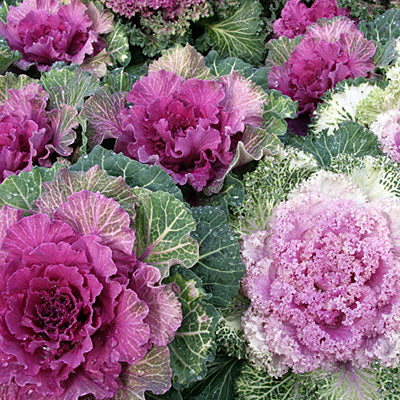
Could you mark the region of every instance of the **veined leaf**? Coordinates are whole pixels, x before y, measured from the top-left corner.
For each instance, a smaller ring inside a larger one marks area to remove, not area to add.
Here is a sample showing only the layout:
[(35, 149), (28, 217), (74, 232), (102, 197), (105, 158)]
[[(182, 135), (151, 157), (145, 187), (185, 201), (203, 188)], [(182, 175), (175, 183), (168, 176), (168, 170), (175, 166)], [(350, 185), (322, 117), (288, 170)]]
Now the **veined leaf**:
[(131, 60), (131, 56), (129, 50), (129, 42), (127, 29), (125, 25), (118, 21), (113, 30), (107, 37), (107, 42), (106, 47), (108, 55), (110, 56), (114, 65), (117, 61), (121, 66), (127, 66)]
[(178, 266), (172, 270), (171, 275), (166, 280), (166, 282), (174, 282), (180, 287), (181, 293), (179, 298), (182, 305), (183, 320), (174, 340), (169, 346), (171, 357), (171, 367), (173, 371), (173, 385), (178, 389), (186, 387), (192, 382), (202, 379), (207, 373), (207, 364), (214, 360), (215, 346), (215, 329), (219, 314), (214, 306), (204, 301), (207, 297), (202, 287), (201, 280), (191, 271)]
[(103, 82), (109, 89), (112, 94), (119, 92), (130, 92), (135, 81), (139, 79), (139, 77), (125, 72), (124, 68), (116, 68), (111, 71), (108, 71), (103, 80)]
[(0, 38), (0, 72), (1, 74), (5, 72), (9, 66), (20, 59), (22, 55), (17, 51), (12, 51), (5, 40), (1, 35)]
[(223, 354), (219, 354), (214, 361), (209, 364), (207, 376), (201, 381), (192, 385), (189, 389), (184, 391), (184, 397), (188, 400), (231, 400), (235, 398), (235, 393), (234, 382), (240, 372), (243, 362), (237, 359), (228, 357)]
[(123, 371), (121, 376), (121, 380), (124, 385), (123, 389), (120, 389), (116, 397), (116, 400), (145, 400), (144, 393), (146, 391), (150, 391), (155, 394), (163, 394), (171, 387), (171, 370), (169, 366), (169, 351), (167, 347), (155, 346), (149, 351), (143, 359), (133, 365), (128, 367), (127, 370)]
[(173, 72), (177, 75), (181, 76), (186, 80), (191, 78), (204, 79), (212, 79), (214, 78), (209, 69), (205, 64), (203, 56), (195, 50), (196, 49), (188, 44), (184, 47), (178, 45), (174, 48), (162, 52), (162, 56), (150, 64), (149, 69), (149, 73), (156, 71), (163, 70)]
[(222, 57), (238, 57), (249, 61), (253, 63), (258, 63), (263, 60), (265, 53), (265, 47), (264, 45), (266, 36), (262, 31), (262, 21), (260, 17), (262, 12), (262, 7), (259, 1), (250, 0), (246, 0), (243, 4), (233, 15), (226, 19), (216, 23), (205, 23), (205, 32), (198, 42), (199, 46), (203, 49), (206, 47), (211, 46), (220, 53)]
[(26, 75), (19, 75), (17, 76), (10, 72), (5, 75), (0, 75), (0, 103), (5, 103), (8, 97), (8, 93), (9, 89), (18, 89), (30, 83), (35, 83), (33, 82), (40, 83), (31, 78)]
[(266, 46), (268, 50), (268, 54), (265, 63), (268, 74), (273, 66), (282, 66), (288, 61), (290, 56), (294, 49), (299, 43), (301, 39), (301, 35), (293, 39), (290, 39), (284, 36), (283, 36), (278, 39), (270, 40)]
[(240, 256), (240, 251), (238, 243), (227, 223), (226, 217), (223, 211), (210, 207), (198, 207), (193, 210), (193, 215), (196, 220), (197, 225), (196, 230), (192, 235), (198, 242), (200, 247), (200, 255), (198, 263), (193, 267), (193, 271), (201, 278), (206, 291), (213, 294), (209, 302), (218, 307), (224, 307), (228, 306), (233, 296), (238, 292), (240, 279), (242, 278), (245, 272), (245, 268)]
[(198, 261), (199, 255), (199, 246), (196, 240), (191, 237), (190, 233), (196, 229), (196, 223), (188, 207), (172, 195), (165, 192), (152, 192), (149, 190), (137, 187), (134, 191), (138, 198), (139, 205), (136, 217), (136, 254), (139, 260), (145, 262), (158, 268), (163, 276), (168, 276), (170, 266), (178, 264), (190, 268)]
[(311, 135), (300, 138), (293, 136), (289, 138), (288, 144), (300, 148), (304, 151), (312, 154), (322, 168), (329, 167), (332, 158), (342, 154), (351, 154), (355, 157), (361, 157), (367, 155), (375, 156), (380, 154), (379, 147), (379, 143), (377, 137), (370, 131), (354, 122), (347, 121), (340, 124), (333, 134), (328, 134), (327, 130), (317, 137)]
[(350, 364), (334, 365), (330, 370), (322, 373), (323, 379), (318, 382), (318, 398), (322, 400), (382, 400), (382, 398), (378, 391), (379, 388), (373, 371), (369, 370), (356, 368)]
[(173, 194), (177, 199), (182, 200), (182, 194), (173, 181), (171, 177), (166, 174), (160, 167), (142, 164), (121, 154), (115, 154), (113, 151), (104, 149), (100, 146), (96, 146), (91, 153), (80, 158), (70, 169), (73, 171), (86, 171), (95, 165), (99, 165), (101, 169), (104, 169), (110, 176), (121, 176), (130, 187), (137, 187), (135, 186), (146, 188), (152, 191), (156, 191), (161, 190)]
[(56, 173), (62, 166), (59, 164), (54, 164), (51, 168), (39, 167), (34, 167), (31, 172), (22, 172), (18, 175), (12, 175), (5, 179), (0, 186), (0, 207), (5, 205), (24, 210), (32, 210), (34, 201), (39, 197), (43, 190), (42, 183), (53, 180)]
[(42, 86), (50, 95), (50, 103), (53, 108), (59, 108), (63, 104), (69, 105), (77, 109), (80, 109), (86, 97), (90, 96), (99, 86), (99, 80), (93, 75), (88, 72), (84, 71), (78, 66), (66, 66), (62, 63), (55, 63), (51, 69), (46, 73), (42, 74), (41, 81)]

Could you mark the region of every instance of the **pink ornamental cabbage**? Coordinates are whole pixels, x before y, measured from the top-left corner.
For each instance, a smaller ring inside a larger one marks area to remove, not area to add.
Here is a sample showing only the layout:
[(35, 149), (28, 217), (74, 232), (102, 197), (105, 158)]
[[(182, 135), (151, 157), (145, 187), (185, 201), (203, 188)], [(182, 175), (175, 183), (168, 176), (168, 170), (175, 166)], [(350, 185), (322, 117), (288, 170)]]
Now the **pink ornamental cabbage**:
[(372, 60), (375, 50), (373, 43), (365, 39), (363, 35), (349, 19), (343, 17), (332, 21), (323, 20), (309, 29), (304, 37), (291, 53), (289, 60), (282, 65), (272, 67), (269, 77), (269, 84), (271, 88), (279, 90), (298, 102), (298, 114), (313, 112), (322, 95), (329, 89), (333, 88), (337, 83), (346, 79), (366, 76), (375, 66)]
[(331, 19), (337, 16), (347, 16), (349, 15), (346, 10), (339, 8), (336, 0), (316, 0), (309, 9), (301, 0), (289, 0), (285, 5), (281, 13), (281, 17), (274, 22), (274, 33), (279, 36), (285, 36), (291, 38), (304, 34), (306, 32), (306, 28), (316, 22), (321, 18), (326, 18)]
[[(51, 166), (50, 155), (55, 152), (63, 156), (68, 156), (73, 150), (68, 146), (75, 141), (75, 133), (72, 129), (60, 130), (63, 111), (68, 110), (69, 118), (76, 116), (77, 112), (68, 106), (63, 106), (63, 109), (54, 109), (48, 112), (46, 109), (49, 96), (39, 85), (33, 83), (19, 89), (9, 89), (8, 98), (4, 104), (0, 104), (0, 182), (10, 175), (19, 173), (21, 171), (30, 171), (33, 165)], [(76, 128), (78, 123), (71, 123), (70, 128)]]
[(371, 126), (371, 131), (377, 136), (379, 141), (381, 144), (382, 151), (389, 156), (392, 160), (396, 162), (400, 162), (400, 110), (391, 110), (378, 115), (376, 119)]
[(128, 95), (126, 100), (134, 105), (120, 112), (122, 131), (117, 138), (114, 150), (143, 163), (158, 164), (180, 185), (188, 184), (198, 191), (224, 176), (235, 155), (237, 145), (246, 126), (260, 126), (262, 122), (263, 95), (258, 95), (253, 85), (236, 73), (221, 77), (220, 81), (202, 80), (193, 78), (186, 81), (173, 73), (162, 70), (150, 74), (134, 84), (132, 91)]
[(94, 56), (105, 48), (105, 41), (99, 35), (110, 32), (111, 28), (109, 21), (100, 16), (95, 6), (89, 2), (87, 6), (78, 0), (72, 0), (67, 4), (63, 4), (58, 0), (24, 0), (16, 7), (11, 6), (7, 18), (7, 23), (0, 22), (0, 33), (7, 41), (10, 48), (21, 52), (22, 57), (18, 65), (26, 70), (32, 63), (37, 63), (38, 71), (47, 71), (54, 62), (59, 61), (70, 63), (82, 64), (86, 58)]
[(53, 217), (40, 213), (25, 218), (20, 211), (7, 207), (0, 209), (0, 382), (16, 399), (27, 400), (34, 394), (36, 400), (54, 399), (63, 400), (76, 400), (90, 393), (95, 400), (114, 397), (122, 383), (119, 376), (128, 365), (133, 365), (143, 358), (152, 346), (166, 346), (173, 338), (182, 320), (180, 304), (174, 292), (174, 286), (158, 284), (161, 277), (158, 269), (136, 260), (133, 250), (135, 235), (130, 226), (130, 218), (117, 202), (99, 193), (83, 191), (72, 194), (55, 210)]
[(271, 375), (282, 376), (290, 367), (297, 374), (328, 366), (335, 362), (350, 362), (359, 367), (367, 367), (376, 358), (389, 367), (400, 362), (400, 330), (398, 322), (400, 315), (400, 259), (399, 224), (400, 200), (392, 198), (370, 202), (347, 176), (323, 172), (314, 176), (275, 209), (267, 231), (260, 231), (246, 237), (243, 244), (243, 254), (247, 270), (243, 283), (244, 289), (252, 304), (243, 317), (245, 337), (249, 343), (251, 357), (259, 364), (263, 365)]

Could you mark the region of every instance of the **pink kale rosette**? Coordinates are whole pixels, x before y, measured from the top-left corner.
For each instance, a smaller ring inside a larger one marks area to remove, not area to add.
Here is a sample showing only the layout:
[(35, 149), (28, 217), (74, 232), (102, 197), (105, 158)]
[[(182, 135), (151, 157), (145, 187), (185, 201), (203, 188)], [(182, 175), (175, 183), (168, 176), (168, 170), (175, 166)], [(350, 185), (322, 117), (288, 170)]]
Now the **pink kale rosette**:
[[(277, 205), (273, 211), (266, 230), (260, 230), (243, 238), (243, 255), (247, 270), (243, 283), (243, 288), (251, 303), (243, 318), (244, 335), (248, 343), (250, 359), (274, 376), (281, 376), (290, 369), (297, 373), (329, 368), (332, 363), (349, 364), (359, 368), (368, 368), (373, 360), (378, 360), (385, 366), (398, 366), (400, 353), (398, 320), (400, 309), (400, 272), (398, 215), (400, 211), (400, 200), (383, 192), (381, 197), (371, 201), (368, 195), (378, 197), (377, 189), (363, 192), (348, 175), (324, 171), (317, 173), (290, 193), (287, 200)], [(357, 176), (361, 183), (364, 172), (361, 168)], [(374, 182), (366, 180), (365, 186)]]
[(35, 62), (39, 71), (47, 71), (54, 62), (59, 61), (70, 63), (81, 64), (90, 57), (95, 56), (105, 48), (105, 42), (101, 35), (112, 31), (109, 19), (102, 15), (90, 1), (87, 6), (78, 0), (73, 0), (64, 4), (58, 0), (24, 0), (17, 7), (11, 6), (7, 18), (7, 23), (0, 22), (0, 33), (6, 40), (11, 50), (17, 50), (23, 55), (17, 66), (26, 69)]
[[(181, 306), (177, 296), (179, 291), (174, 283), (162, 284), (160, 269), (148, 264), (134, 253), (135, 235), (133, 222), (136, 200), (129, 187), (119, 178), (108, 178), (95, 167), (86, 173), (71, 174), (65, 170), (54, 183), (46, 184), (46, 192), (36, 201), (36, 214), (24, 217), (21, 210), (5, 206), (0, 209), (0, 303), (0, 383), (9, 398), (28, 399), (34, 393), (36, 399), (76, 400), (88, 395), (96, 399), (108, 399), (131, 392), (140, 398), (148, 388), (148, 363), (158, 368), (155, 393), (164, 393), (171, 385), (171, 375), (167, 344), (171, 342), (182, 321)], [(73, 191), (84, 179), (88, 179), (86, 186), (99, 185), (105, 190), (111, 186), (115, 195), (123, 193), (126, 212), (116, 200), (99, 193), (86, 190)], [(128, 387), (133, 375), (140, 384), (138, 390)]]
[[(24, 171), (31, 171), (33, 164), (48, 167), (52, 165), (54, 155), (67, 156), (72, 153), (72, 148), (68, 146), (74, 142), (76, 135), (74, 129), (79, 125), (76, 119), (77, 111), (70, 106), (64, 105), (48, 111), (48, 104), (49, 94), (42, 89), (38, 84), (31, 83), (17, 89), (10, 89), (5, 93), (6, 99), (4, 103), (0, 105), (0, 183), (9, 176)], [(63, 121), (68, 117), (68, 122)]]
[(291, 97), (293, 101), (298, 101), (298, 114), (312, 113), (323, 95), (327, 90), (332, 88), (339, 82), (350, 78), (365, 77), (372, 71), (375, 66), (372, 58), (375, 53), (375, 45), (366, 39), (351, 20), (344, 17), (340, 17), (332, 20), (323, 19), (309, 28), (304, 36), (291, 53), (287, 62), (282, 65), (273, 66), (269, 74), (269, 82), (270, 88), (279, 90), (284, 94)]
[(338, 7), (336, 0), (316, 0), (309, 9), (301, 0), (288, 0), (281, 12), (281, 17), (274, 22), (274, 34), (278, 36), (285, 36), (289, 38), (293, 38), (306, 32), (306, 28), (319, 20), (317, 19), (326, 18), (331, 19), (337, 16), (348, 16), (347, 11)]
[(241, 139), (246, 126), (259, 127), (262, 123), (262, 96), (257, 97), (253, 86), (237, 73), (221, 77), (220, 80), (205, 80), (193, 78), (186, 81), (175, 73), (162, 70), (151, 73), (134, 84), (132, 90), (127, 97), (127, 101), (132, 103), (132, 107), (124, 109), (120, 114), (122, 130), (116, 141), (115, 151), (142, 162), (160, 165), (179, 185), (190, 184), (195, 190), (200, 191), (225, 175), (235, 155), (238, 143)]

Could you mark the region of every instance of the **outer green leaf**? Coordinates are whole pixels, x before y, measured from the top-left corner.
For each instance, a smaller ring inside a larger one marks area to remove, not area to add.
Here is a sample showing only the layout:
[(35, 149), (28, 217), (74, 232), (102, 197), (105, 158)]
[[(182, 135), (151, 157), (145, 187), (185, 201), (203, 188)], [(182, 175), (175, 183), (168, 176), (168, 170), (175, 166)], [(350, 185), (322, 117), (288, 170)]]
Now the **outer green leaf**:
[(96, 146), (91, 153), (80, 158), (70, 169), (74, 171), (86, 171), (95, 165), (99, 165), (102, 169), (106, 170), (109, 175), (116, 176), (121, 176), (130, 187), (143, 187), (153, 191), (161, 190), (172, 194), (177, 198), (182, 200), (182, 195), (180, 191), (174, 183), (171, 177), (166, 174), (159, 166), (142, 164), (121, 154), (115, 154), (113, 151), (105, 149), (100, 146)]
[(31, 172), (22, 172), (18, 175), (12, 175), (5, 179), (0, 186), (0, 207), (6, 205), (16, 208), (26, 210), (32, 210), (33, 206), (33, 203), (43, 190), (42, 183), (44, 182), (51, 181), (54, 177), (57, 171), (61, 168), (61, 164), (56, 164), (51, 167), (53, 168), (34, 167)]
[(334, 130), (334, 134), (329, 135), (325, 130), (319, 137), (311, 136), (307, 136), (304, 138), (297, 138), (293, 136), (289, 139), (289, 144), (300, 148), (304, 151), (312, 154), (315, 158), (321, 167), (325, 168), (329, 166), (332, 158), (341, 154), (351, 154), (355, 157), (361, 157), (367, 155), (375, 156), (380, 154), (379, 147), (379, 143), (377, 138), (372, 132), (356, 123), (347, 121), (340, 124), (338, 129)]
[(368, 39), (373, 41), (377, 49), (374, 59), (375, 65), (382, 66), (388, 65), (395, 59), (394, 42), (400, 35), (400, 9), (393, 8), (388, 10), (383, 14), (377, 17), (372, 22), (361, 22), (358, 27), (365, 35)]
[(243, 76), (248, 79), (252, 81), (263, 88), (264, 90), (268, 89), (268, 75), (266, 70), (264, 67), (256, 68), (238, 58), (232, 57), (221, 59), (216, 51), (212, 50), (205, 58), (205, 63), (210, 69), (212, 73), (217, 76), (228, 75), (234, 71), (238, 71)]
[(107, 42), (106, 46), (107, 52), (111, 57), (113, 64), (118, 63), (123, 66), (127, 66), (131, 59), (131, 55), (129, 51), (129, 43), (128, 34), (126, 26), (121, 23), (121, 21), (118, 21), (113, 30), (107, 37)]
[(231, 400), (235, 398), (234, 382), (239, 374), (243, 361), (228, 357), (222, 354), (219, 354), (214, 361), (210, 363), (207, 376), (201, 381), (191, 386), (188, 390), (184, 391), (184, 397), (188, 400)]
[(224, 307), (228, 306), (233, 296), (238, 292), (240, 280), (243, 276), (245, 272), (245, 268), (240, 256), (240, 249), (237, 241), (227, 223), (226, 217), (223, 211), (210, 207), (198, 207), (193, 210), (193, 215), (196, 220), (197, 226), (196, 230), (192, 235), (198, 242), (200, 246), (200, 255), (198, 263), (193, 267), (193, 271), (202, 279), (205, 290), (213, 294), (209, 301), (216, 306)]
[(124, 71), (124, 68), (116, 68), (111, 71), (108, 71), (103, 80), (103, 84), (107, 85), (111, 92), (111, 93), (122, 92), (130, 92), (135, 81), (139, 79), (139, 77), (128, 73)]
[(208, 22), (204, 23), (205, 27), (205, 33), (199, 40), (200, 47), (204, 48), (206, 43), (219, 52), (224, 57), (238, 57), (249, 61), (253, 63), (258, 63), (263, 60), (265, 53), (265, 47), (264, 45), (266, 36), (262, 31), (262, 23), (261, 14), (263, 10), (261, 5), (258, 1), (250, 0), (246, 0), (243, 4), (231, 17), (216, 23)]
[(249, 364), (245, 364), (242, 369), (240, 377), (236, 380), (237, 392), (237, 399), (242, 400), (321, 400), (315, 394), (315, 383), (311, 376), (306, 374), (297, 374), (289, 373), (278, 379), (272, 378), (264, 371), (256, 369)]
[(141, 188), (136, 188), (134, 191), (138, 198), (139, 205), (136, 217), (136, 250), (135, 252), (138, 259), (159, 268), (162, 276), (168, 276), (170, 266), (177, 264), (182, 265), (188, 268), (192, 267), (199, 260), (199, 246), (196, 240), (191, 237), (190, 233), (196, 229), (196, 223), (189, 209), (185, 204), (166, 192), (154, 192)]
[(150, 393), (146, 393), (146, 397), (145, 395), (146, 400), (184, 400), (182, 396), (181, 392), (174, 389), (170, 389), (166, 394), (160, 396), (154, 395)]
[(214, 79), (208, 67), (205, 64), (203, 56), (195, 50), (196, 49), (188, 44), (184, 47), (178, 45), (177, 47), (162, 52), (162, 57), (152, 62), (149, 67), (149, 73), (152, 72), (162, 70), (173, 72), (177, 75), (181, 76), (186, 80), (191, 78), (204, 79)]
[(171, 357), (171, 365), (173, 372), (173, 383), (176, 388), (186, 387), (192, 382), (202, 379), (207, 374), (207, 363), (214, 359), (215, 345), (215, 329), (219, 314), (213, 305), (204, 302), (207, 296), (203, 290), (201, 280), (191, 271), (177, 266), (166, 281), (175, 282), (181, 289), (180, 301), (182, 305), (183, 320), (174, 340), (169, 346)]
[(124, 389), (120, 389), (116, 397), (116, 400), (144, 400), (144, 391), (150, 391), (155, 394), (163, 394), (171, 387), (171, 370), (169, 366), (169, 352), (167, 347), (159, 347), (155, 346), (149, 351), (143, 359), (133, 365), (128, 367), (127, 370), (122, 372), (121, 380), (124, 385)]
[[(292, 119), (295, 118), (297, 111), (297, 102), (293, 102), (291, 98), (285, 95), (278, 91), (274, 90), (268, 90), (267, 92), (269, 97), (264, 108), (264, 119), (270, 119), (270, 114), (283, 120), (284, 119), (288, 118)], [(276, 132), (277, 135), (282, 134), (277, 132)]]
[(77, 109), (81, 107), (86, 97), (90, 96), (99, 86), (99, 80), (93, 75), (83, 70), (77, 66), (66, 66), (62, 63), (55, 63), (49, 72), (42, 74), (41, 81), (42, 86), (50, 95), (50, 103), (53, 108), (60, 108), (60, 105), (65, 104), (69, 105)]
[(322, 374), (323, 379), (318, 382), (318, 389), (317, 391), (318, 399), (325, 400), (383, 400), (378, 391), (379, 388), (373, 371), (363, 369), (359, 369), (349, 364), (343, 364), (341, 365), (335, 365), (331, 370), (327, 371)]
[(121, 92), (113, 93), (106, 87), (102, 87), (96, 91), (96, 93), (87, 100), (84, 105), (80, 116), (87, 121), (86, 134), (89, 148), (102, 143), (106, 138), (114, 138), (118, 136), (122, 130), (119, 118), (119, 114), (125, 107), (126, 92)]
[(389, 400), (400, 400), (400, 372), (399, 368), (388, 368), (381, 366), (377, 363), (374, 363), (373, 366), (374, 374), (375, 372), (376, 381), (379, 386), (380, 399)]
[(9, 66), (20, 59), (22, 55), (17, 51), (12, 51), (9, 47), (7, 43), (4, 38), (0, 36), (0, 72), (1, 74), (5, 72)]
[(16, 76), (10, 72), (5, 75), (0, 75), (0, 103), (4, 103), (8, 97), (8, 93), (9, 89), (18, 89), (30, 83), (36, 82), (33, 79), (25, 75), (20, 75)]
[(135, 213), (136, 198), (131, 187), (127, 185), (121, 177), (113, 177), (109, 175), (97, 165), (96, 165), (86, 172), (79, 172), (63, 169), (57, 174), (51, 182), (43, 185), (44, 190), (40, 197), (35, 202), (35, 210), (50, 215), (63, 203), (67, 201), (67, 197), (72, 194), (79, 191), (84, 190), (101, 193), (107, 197), (116, 200), (124, 210), (133, 217)]
[(228, 217), (229, 211), (229, 206), (236, 207), (240, 205), (244, 198), (244, 194), (242, 181), (236, 178), (232, 174), (228, 174), (224, 182), (224, 185), (219, 193), (211, 197), (207, 197), (206, 204), (210, 206), (217, 207), (224, 211)]
[(266, 69), (267, 67), (268, 74), (273, 66), (277, 65), (281, 66), (289, 60), (290, 55), (301, 40), (301, 35), (293, 39), (290, 39), (284, 36), (277, 39), (269, 41), (266, 46), (268, 50), (268, 55), (265, 61)]
[(107, 66), (111, 66), (112, 64), (111, 58), (108, 52), (104, 49), (94, 57), (89, 58), (83, 62), (80, 66), (83, 69), (95, 75), (96, 77), (101, 78), (106, 74), (107, 70)]

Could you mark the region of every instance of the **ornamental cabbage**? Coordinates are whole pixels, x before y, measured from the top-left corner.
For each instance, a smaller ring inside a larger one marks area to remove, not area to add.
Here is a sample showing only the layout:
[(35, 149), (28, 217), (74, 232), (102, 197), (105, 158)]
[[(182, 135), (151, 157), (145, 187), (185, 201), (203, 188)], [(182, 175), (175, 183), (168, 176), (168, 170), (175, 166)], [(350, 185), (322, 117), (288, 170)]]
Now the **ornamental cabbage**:
[[(143, 257), (139, 257), (133, 250), (136, 237), (132, 222), (136, 200), (131, 190), (121, 179), (107, 178), (95, 167), (85, 173), (71, 173), (64, 170), (56, 181), (46, 185), (46, 190), (36, 202), (36, 214), (24, 217), (21, 211), (4, 205), (0, 210), (0, 301), (2, 305), (0, 323), (0, 382), (12, 398), (26, 399), (34, 392), (37, 399), (54, 398), (62, 400), (76, 400), (90, 393), (96, 400), (114, 397), (119, 390), (125, 390), (124, 372), (143, 361), (149, 354), (162, 370), (158, 393), (166, 392), (170, 385), (171, 374), (167, 344), (171, 342), (182, 321), (181, 305), (178, 299), (179, 290), (175, 284), (161, 284), (161, 274), (159, 269), (146, 263)], [(115, 196), (123, 196), (124, 210), (118, 202), (100, 193), (87, 190), (74, 191), (74, 187), (86, 179), (88, 188), (92, 185), (103, 185), (103, 190), (111, 187)], [(142, 370), (143, 383), (147, 377)]]
[[(69, 145), (73, 143), (76, 135), (72, 128), (76, 128), (78, 124), (74, 119), (77, 114), (76, 110), (66, 105), (48, 111), (46, 106), (50, 95), (35, 83), (31, 83), (17, 89), (10, 89), (5, 93), (6, 101), (0, 105), (0, 183), (10, 175), (19, 173), (21, 171), (30, 171), (33, 165), (51, 166), (52, 162), (51, 156), (56, 153), (62, 156), (68, 156), (73, 152)], [(69, 123), (62, 127), (62, 122), (66, 113), (68, 113)]]
[(22, 58), (17, 65), (21, 68), (26, 69), (35, 62), (39, 71), (47, 71), (54, 62), (59, 61), (70, 63), (81, 64), (90, 57), (97, 56), (105, 47), (105, 41), (100, 35), (110, 32), (112, 28), (108, 17), (102, 15), (90, 1), (87, 6), (78, 0), (72, 0), (67, 4), (63, 4), (58, 0), (25, 0), (16, 7), (11, 6), (7, 18), (7, 23), (0, 22), (0, 34), (6, 39), (9, 46), (12, 50), (17, 50), (22, 54)]
[(363, 35), (356, 27), (352, 21), (344, 17), (339, 17), (330, 21), (325, 19), (310, 27), (305, 35), (291, 53), (288, 61), (281, 65), (274, 65), (271, 69), (269, 76), (269, 86), (279, 90), (284, 94), (290, 96), (294, 101), (298, 101), (299, 110), (297, 114), (312, 113), (315, 109), (323, 94), (329, 89), (333, 88), (337, 83), (346, 79), (365, 76), (375, 67), (372, 58), (375, 52), (375, 47), (372, 42), (365, 39)]
[(175, 73), (162, 70), (150, 74), (134, 84), (132, 90), (126, 97), (133, 107), (125, 109), (120, 113), (122, 132), (117, 138), (115, 150), (143, 163), (159, 164), (179, 185), (190, 184), (195, 190), (200, 191), (225, 175), (235, 155), (237, 145), (241, 138), (246, 126), (261, 127), (263, 98), (261, 94), (258, 98), (254, 97), (254, 86), (237, 73), (221, 77), (219, 81), (204, 80), (193, 78), (186, 81)]
[[(262, 195), (270, 199), (264, 212), (268, 217), (259, 220), (252, 218), (252, 232), (242, 235), (242, 253), (247, 271), (242, 283), (244, 292), (250, 300), (250, 306), (241, 319), (248, 348), (248, 359), (258, 367), (265, 369), (269, 375), (280, 377), (291, 369), (295, 374), (317, 370), (330, 371), (332, 365), (349, 370), (361, 368), (369, 369), (373, 361), (379, 361), (384, 367), (396, 367), (400, 362), (400, 333), (399, 324), (400, 300), (398, 296), (400, 268), (398, 226), (400, 201), (396, 183), (400, 177), (400, 171), (386, 159), (341, 157), (332, 160), (330, 171), (317, 171), (315, 167), (305, 167), (297, 155), (289, 152), (280, 156), (283, 161), (265, 160), (256, 170), (255, 181), (266, 178), (262, 187), (255, 187), (251, 172), (246, 179), (248, 201), (242, 206), (239, 220), (247, 219), (257, 213), (254, 209)], [(296, 185), (293, 189), (287, 188), (289, 182)], [(268, 195), (270, 186), (273, 193)], [(276, 199), (271, 197), (276, 192)]]
[(326, 18), (330, 19), (339, 16), (348, 16), (347, 11), (338, 7), (336, 0), (316, 0), (309, 9), (301, 0), (289, 0), (285, 5), (281, 13), (281, 17), (275, 21), (273, 26), (275, 35), (281, 36), (285, 36), (289, 38), (293, 38), (306, 32), (306, 28), (316, 22), (321, 18)]

